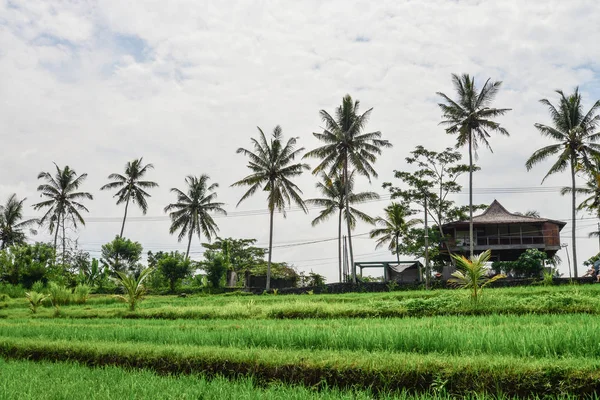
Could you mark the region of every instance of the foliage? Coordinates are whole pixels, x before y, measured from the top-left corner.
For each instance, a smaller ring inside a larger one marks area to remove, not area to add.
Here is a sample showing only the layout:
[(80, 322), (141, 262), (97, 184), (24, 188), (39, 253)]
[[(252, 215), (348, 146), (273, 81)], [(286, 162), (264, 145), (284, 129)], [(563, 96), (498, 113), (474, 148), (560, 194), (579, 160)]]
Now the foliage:
[(203, 247), (209, 252), (214, 251), (222, 253), (227, 243), (229, 258), (229, 267), (234, 271), (239, 273), (249, 271), (253, 269), (260, 264), (265, 264), (264, 260), (266, 249), (254, 246), (256, 239), (245, 239), (223, 238), (217, 237), (213, 243), (203, 243)]
[[(4, 205), (0, 205), (0, 251), (10, 246), (24, 244), (26, 236), (23, 230), (39, 223), (40, 222), (36, 219), (23, 220), (23, 204), (26, 199), (18, 200), (16, 194), (12, 194)], [(31, 233), (36, 234), (35, 230), (31, 229)]]
[[(600, 144), (596, 143), (600, 137), (596, 130), (600, 122), (600, 116), (597, 112), (600, 108), (600, 100), (595, 102), (588, 112), (584, 112), (579, 91), (576, 87), (574, 93), (567, 97), (560, 89), (556, 91), (560, 97), (558, 106), (553, 105), (549, 100), (545, 99), (539, 101), (548, 108), (552, 122), (552, 126), (536, 123), (535, 126), (541, 135), (557, 142), (537, 150), (530, 156), (525, 165), (528, 171), (538, 164), (552, 157), (556, 160), (542, 179), (542, 183), (550, 175), (570, 169), (571, 177), (571, 190), (563, 190), (561, 194), (572, 193), (572, 252), (574, 272), (575, 277), (578, 277), (577, 265), (576, 230), (576, 172), (582, 167), (590, 171), (592, 179), (596, 179), (597, 169), (594, 169), (593, 161), (600, 157)], [(588, 188), (594, 190), (595, 183), (592, 182), (592, 188)]]
[(268, 192), (267, 201), (270, 214), (269, 246), (267, 263), (266, 284), (266, 290), (270, 289), (272, 254), (273, 224), (273, 215), (276, 210), (283, 213), (284, 218), (286, 216), (285, 207), (294, 203), (300, 207), (304, 212), (308, 212), (305, 204), (301, 197), (302, 192), (299, 188), (291, 179), (300, 176), (304, 170), (310, 169), (306, 163), (292, 163), (305, 148), (296, 148), (297, 138), (292, 137), (284, 144), (281, 126), (276, 126), (269, 142), (261, 128), (257, 127), (260, 135), (258, 140), (252, 137), (253, 151), (243, 148), (238, 148), (237, 152), (249, 157), (248, 167), (253, 173), (232, 184), (233, 187), (242, 186), (251, 186), (242, 197), (237, 205), (252, 196), (257, 190), (261, 189)]
[(37, 312), (37, 308), (50, 296), (35, 291), (25, 292), (26, 299), (27, 299), (29, 303), (29, 307), (32, 313), (34, 314)]
[(535, 249), (528, 249), (522, 253), (516, 261), (496, 261), (492, 263), (492, 270), (496, 273), (500, 273), (511, 276), (524, 278), (535, 277), (540, 277), (544, 269), (545, 263), (548, 259), (547, 255), (545, 252)]
[(66, 243), (65, 223), (67, 219), (71, 221), (74, 228), (76, 229), (78, 223), (85, 226), (85, 222), (80, 212), (90, 212), (81, 202), (83, 200), (93, 200), (93, 196), (87, 192), (79, 192), (78, 190), (87, 177), (86, 173), (79, 175), (73, 170), (66, 166), (62, 169), (55, 163), (56, 172), (54, 176), (48, 172), (42, 172), (38, 175), (38, 179), (42, 179), (47, 182), (38, 186), (37, 190), (41, 192), (40, 196), (47, 199), (33, 205), (34, 210), (44, 209), (48, 209), (40, 220), (40, 224), (48, 224), (50, 232), (54, 232), (54, 249), (57, 250), (57, 241), (59, 228), (62, 226), (62, 244), (63, 250), (62, 252), (63, 264), (65, 263)]
[(471, 299), (476, 303), (481, 296), (482, 291), (485, 286), (499, 279), (505, 278), (507, 276), (500, 274), (490, 278), (486, 276), (487, 272), (485, 265), (489, 259), (491, 254), (489, 249), (484, 252), (468, 259), (466, 257), (453, 254), (452, 256), (456, 263), (458, 270), (452, 274), (452, 278), (448, 281), (457, 287), (471, 289)]
[(172, 252), (164, 255), (157, 261), (157, 266), (161, 273), (169, 282), (169, 287), (172, 294), (175, 291), (177, 284), (183, 279), (189, 276), (192, 272), (192, 262), (185, 256), (181, 253), (177, 252)]
[[(350, 182), (352, 169), (358, 174), (367, 177), (370, 182), (371, 177), (379, 177), (373, 165), (383, 148), (393, 147), (390, 142), (381, 138), (382, 134), (378, 131), (366, 133), (363, 132), (373, 109), (368, 109), (364, 114), (359, 114), (360, 103), (357, 99), (355, 102), (349, 94), (342, 99), (342, 104), (336, 109), (334, 117), (324, 110), (320, 110), (320, 115), (325, 127), (322, 133), (312, 133), (316, 138), (325, 144), (309, 152), (304, 157), (316, 158), (320, 160), (318, 165), (313, 169), (313, 175), (324, 171), (330, 176), (341, 172), (341, 182)], [(348, 247), (350, 255), (350, 265), (354, 264), (352, 240), (352, 224), (350, 218), (350, 213), (346, 213), (346, 224), (348, 232)], [(349, 185), (345, 185), (346, 194), (345, 199), (345, 208), (350, 209)], [(353, 276), (354, 282), (357, 278)]]
[(218, 228), (211, 214), (214, 213), (225, 215), (228, 213), (221, 207), (225, 204), (216, 202), (217, 195), (215, 191), (219, 185), (215, 183), (208, 185), (209, 176), (204, 174), (199, 177), (191, 176), (186, 177), (186, 182), (188, 186), (187, 193), (173, 187), (170, 191), (177, 195), (177, 202), (168, 205), (163, 211), (168, 212), (172, 222), (170, 228), (170, 233), (172, 234), (179, 230), (178, 241), (181, 241), (187, 234), (188, 242), (186, 253), (188, 259), (192, 238), (196, 233), (199, 239), (202, 232), (209, 241), (213, 235), (217, 235)]
[[(321, 173), (322, 182), (317, 182), (316, 187), (323, 197), (305, 200), (307, 204), (315, 205), (323, 208), (317, 217), (312, 221), (312, 225), (315, 226), (320, 223), (326, 221), (336, 213), (338, 214), (338, 258), (339, 280), (342, 281), (342, 252), (341, 248), (342, 218), (348, 222), (353, 229), (356, 225), (357, 217), (364, 222), (370, 224), (374, 224), (374, 219), (368, 215), (351, 206), (358, 203), (379, 199), (379, 195), (374, 192), (366, 192), (354, 193), (354, 171), (350, 173), (347, 188), (342, 177), (338, 171), (330, 175), (325, 172)], [(349, 197), (346, 205), (346, 194)]]
[(93, 287), (101, 287), (106, 280), (108, 276), (108, 268), (101, 268), (99, 261), (95, 258), (93, 258), (87, 268), (79, 269), (79, 283), (87, 285)]
[(223, 279), (226, 272), (229, 268), (229, 262), (227, 258), (224, 254), (220, 253), (216, 253), (211, 256), (209, 255), (205, 261), (201, 262), (201, 268), (205, 270), (207, 274), (207, 283), (213, 288), (219, 288), (223, 286)]
[(47, 289), (50, 301), (55, 308), (62, 305), (69, 305), (72, 299), (72, 294), (70, 290), (64, 286), (58, 284), (54, 282), (49, 282)]
[(144, 280), (152, 273), (153, 269), (149, 267), (144, 269), (143, 269), (137, 277), (132, 274), (127, 274), (121, 271), (116, 271), (116, 278), (114, 278), (115, 282), (124, 290), (124, 295), (118, 295), (116, 297), (127, 303), (130, 311), (135, 311), (137, 305), (143, 298), (146, 292), (146, 290), (143, 284)]
[(130, 239), (115, 236), (114, 240), (102, 246), (101, 251), (101, 262), (104, 268), (109, 270), (112, 273), (123, 272), (127, 273), (129, 272), (138, 273), (141, 267), (139, 263), (140, 262), (143, 249), (140, 243), (131, 241)]
[(100, 190), (106, 190), (119, 189), (114, 196), (117, 198), (117, 205), (125, 203), (125, 211), (122, 225), (119, 237), (122, 237), (126, 220), (129, 203), (137, 204), (144, 215), (147, 213), (148, 206), (146, 198), (151, 196), (145, 191), (159, 186), (156, 182), (141, 180), (148, 171), (155, 167), (151, 164), (142, 165), (143, 158), (138, 158), (128, 162), (125, 167), (125, 171), (124, 175), (116, 173), (111, 174), (107, 177), (113, 181), (101, 187)]
[(298, 287), (309, 287), (324, 286), (326, 282), (326, 278), (322, 275), (310, 271), (307, 275), (302, 271), (298, 276)]
[(91, 292), (91, 288), (87, 285), (83, 284), (78, 284), (73, 290), (73, 301), (78, 304), (84, 304), (88, 302), (89, 296)]
[(50, 278), (56, 279), (65, 271), (53, 265), (54, 255), (54, 249), (48, 244), (38, 242), (32, 245), (27, 244), (15, 245), (0, 251), (0, 279), (15, 285), (20, 284), (29, 289), (33, 283), (40, 280), (45, 282)]
[(394, 202), (384, 209), (385, 217), (378, 217), (375, 222), (380, 228), (373, 229), (370, 233), (370, 238), (377, 238), (376, 245), (376, 249), (388, 244), (388, 248), (392, 253), (397, 255), (397, 260), (399, 263), (399, 246), (400, 238), (408, 233), (410, 228), (422, 222), (420, 219), (413, 219), (407, 220), (407, 217), (411, 215), (411, 211), (407, 205)]

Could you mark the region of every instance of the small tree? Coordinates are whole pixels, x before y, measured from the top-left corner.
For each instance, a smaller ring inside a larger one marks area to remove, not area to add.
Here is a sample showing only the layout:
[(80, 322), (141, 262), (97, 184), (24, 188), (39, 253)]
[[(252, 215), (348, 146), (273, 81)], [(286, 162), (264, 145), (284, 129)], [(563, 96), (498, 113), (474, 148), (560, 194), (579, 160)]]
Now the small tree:
[(172, 252), (169, 254), (165, 254), (157, 263), (159, 269), (162, 274), (169, 282), (169, 287), (172, 294), (175, 291), (176, 287), (181, 279), (185, 278), (191, 274), (192, 270), (192, 262), (182, 254), (178, 252)]
[(153, 269), (151, 268), (147, 268), (142, 270), (137, 278), (132, 274), (127, 274), (120, 271), (116, 271), (117, 278), (114, 279), (116, 284), (122, 287), (124, 291), (124, 295), (119, 295), (116, 297), (129, 304), (129, 311), (135, 311), (136, 306), (143, 298), (146, 292), (146, 290), (143, 284), (144, 280), (152, 273)]
[(143, 248), (141, 244), (122, 237), (116, 236), (114, 240), (102, 246), (101, 251), (101, 262), (104, 267), (108, 268), (112, 273), (121, 272), (132, 272), (137, 273), (140, 268), (139, 264)]
[(487, 277), (487, 272), (485, 265), (488, 261), (491, 255), (491, 251), (488, 250), (478, 255), (473, 256), (468, 259), (461, 255), (452, 254), (453, 259), (456, 261), (458, 271), (454, 272), (449, 280), (450, 283), (461, 288), (471, 289), (471, 300), (476, 303), (481, 296), (482, 291), (485, 286), (499, 279), (507, 277), (504, 275), (500, 274), (491, 278)]

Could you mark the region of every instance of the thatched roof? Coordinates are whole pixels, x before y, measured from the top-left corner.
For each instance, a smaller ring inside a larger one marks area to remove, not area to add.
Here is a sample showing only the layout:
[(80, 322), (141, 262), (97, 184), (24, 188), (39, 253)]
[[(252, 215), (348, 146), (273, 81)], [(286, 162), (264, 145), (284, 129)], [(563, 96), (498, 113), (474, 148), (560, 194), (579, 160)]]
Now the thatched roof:
[[(558, 225), (561, 230), (566, 224), (566, 222), (548, 219), (546, 218), (531, 217), (509, 212), (495, 199), (490, 206), (480, 215), (473, 217), (473, 224), (481, 225), (486, 224), (508, 224), (519, 223), (523, 224), (532, 223), (541, 223), (550, 222)], [(469, 220), (463, 220), (461, 221), (455, 221), (442, 225), (445, 227), (460, 225), (469, 224)]]

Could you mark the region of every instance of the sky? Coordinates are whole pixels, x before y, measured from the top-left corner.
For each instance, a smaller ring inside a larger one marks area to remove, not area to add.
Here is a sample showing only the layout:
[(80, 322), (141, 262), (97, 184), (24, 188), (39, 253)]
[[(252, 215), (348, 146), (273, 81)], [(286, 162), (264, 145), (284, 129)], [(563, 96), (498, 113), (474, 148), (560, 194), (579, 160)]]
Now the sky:
[[(361, 205), (360, 209), (376, 217), (390, 201), (382, 182), (396, 183), (392, 171), (412, 169), (403, 160), (416, 145), (439, 151), (456, 142), (439, 124), (441, 118), (436, 91), (452, 95), (451, 73), (470, 73), (480, 85), (488, 78), (504, 82), (493, 106), (513, 109), (498, 120), (511, 135), (491, 137), (492, 152), (480, 148), (477, 164), (482, 168), (474, 176), (474, 203), (490, 203), (496, 198), (510, 211), (538, 210), (543, 217), (569, 220), (571, 199), (560, 195), (557, 188), (570, 183), (568, 172), (550, 177), (542, 185), (550, 190), (537, 190), (551, 163), (543, 163), (526, 172), (525, 161), (535, 150), (550, 143), (535, 130), (533, 123), (551, 123), (541, 98), (557, 101), (556, 88), (569, 92), (579, 85), (586, 110), (600, 97), (600, 53), (598, 25), (600, 10), (595, 1), (448, 1), (240, 1), (154, 0), (126, 2), (114, 0), (80, 1), (0, 0), (0, 201), (15, 193), (20, 198), (26, 197), (26, 216), (39, 215), (30, 206), (39, 200), (37, 175), (41, 171), (54, 171), (53, 161), (89, 175), (82, 189), (92, 193), (86, 225), (69, 236), (97, 258), (101, 245), (113, 239), (119, 230), (124, 207), (116, 205), (112, 193), (99, 190), (112, 172), (122, 172), (127, 161), (140, 157), (156, 167), (146, 176), (161, 186), (151, 191), (147, 218), (131, 207), (124, 235), (153, 251), (186, 250), (168, 231), (170, 223), (162, 208), (176, 200), (169, 188), (185, 188), (185, 176), (207, 174), (220, 186), (217, 193), (230, 215), (216, 219), (222, 237), (255, 238), (259, 246), (267, 247), (269, 222), (264, 192), (235, 207), (245, 190), (229, 186), (249, 173), (246, 157), (235, 152), (238, 147), (249, 147), (259, 125), (266, 133), (281, 124), (285, 137), (297, 136), (299, 145), (309, 150), (319, 145), (311, 133), (323, 130), (318, 110), (334, 111), (346, 93), (361, 101), (362, 110), (373, 108), (367, 131), (380, 131), (395, 147), (385, 150), (375, 165), (380, 177), (371, 181), (357, 179), (356, 190), (379, 192), (383, 199)], [(300, 270), (325, 275), (329, 283), (337, 280), (336, 219), (313, 228), (310, 223), (319, 210), (312, 208), (307, 216), (297, 209), (275, 219), (273, 260), (289, 262)], [(598, 240), (586, 238), (598, 221), (589, 215), (579, 214), (577, 237), (579, 263), (598, 252)], [(375, 250), (375, 241), (363, 234), (354, 240), (356, 261), (394, 260), (385, 248)], [(296, 180), (306, 198), (316, 197), (317, 178), (308, 173)], [(191, 247), (192, 258), (201, 259), (203, 248), (196, 238)], [(570, 221), (560, 235), (571, 253)], [(468, 204), (467, 194), (457, 194), (452, 198), (460, 204)], [(33, 240), (50, 240), (48, 231), (41, 231)], [(354, 232), (360, 235), (372, 229), (363, 223)], [(568, 275), (565, 250), (560, 271)], [(504, 188), (526, 188), (512, 193)]]

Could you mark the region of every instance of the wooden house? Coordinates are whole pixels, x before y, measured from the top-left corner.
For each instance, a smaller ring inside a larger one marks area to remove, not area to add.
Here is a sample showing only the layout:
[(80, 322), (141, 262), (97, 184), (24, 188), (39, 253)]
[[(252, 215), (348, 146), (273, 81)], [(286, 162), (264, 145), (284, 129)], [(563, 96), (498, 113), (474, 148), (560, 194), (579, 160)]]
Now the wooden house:
[[(546, 252), (549, 257), (553, 257), (560, 248), (560, 232), (567, 222), (565, 222), (544, 218), (532, 217), (509, 212), (495, 199), (492, 204), (480, 215), (473, 217), (473, 238), (475, 255), (491, 248), (491, 261), (514, 261), (526, 250), (532, 248)], [(449, 252), (469, 256), (469, 220), (446, 223), (442, 227), (443, 231), (447, 238), (443, 246)]]

